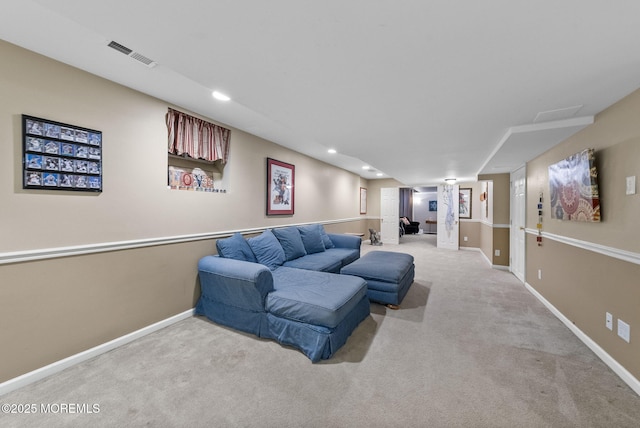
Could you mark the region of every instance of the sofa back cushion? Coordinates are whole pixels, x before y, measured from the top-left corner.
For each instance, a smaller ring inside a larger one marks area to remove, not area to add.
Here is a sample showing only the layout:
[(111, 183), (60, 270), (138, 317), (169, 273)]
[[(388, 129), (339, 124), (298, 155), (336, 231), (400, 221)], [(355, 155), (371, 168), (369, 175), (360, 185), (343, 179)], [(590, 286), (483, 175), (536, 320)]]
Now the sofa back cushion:
[(236, 233), (228, 238), (216, 240), (216, 244), (217, 252), (220, 257), (253, 262), (258, 262), (248, 243), (240, 233)]
[(280, 228), (273, 229), (273, 233), (280, 243), (284, 251), (287, 261), (290, 261), (306, 255), (307, 253), (298, 229), (293, 226)]
[(312, 254), (325, 251), (325, 247), (322, 239), (321, 232), (321, 225), (317, 224), (312, 225), (298, 226), (298, 229), (307, 254)]
[(335, 246), (328, 235), (326, 231), (322, 225), (320, 225), (320, 229), (321, 235), (325, 249), (328, 249), (335, 248)]
[(259, 263), (267, 266), (270, 270), (274, 270), (286, 261), (285, 253), (281, 245), (278, 240), (272, 232), (271, 229), (267, 229), (260, 235), (248, 239), (247, 242), (256, 258)]

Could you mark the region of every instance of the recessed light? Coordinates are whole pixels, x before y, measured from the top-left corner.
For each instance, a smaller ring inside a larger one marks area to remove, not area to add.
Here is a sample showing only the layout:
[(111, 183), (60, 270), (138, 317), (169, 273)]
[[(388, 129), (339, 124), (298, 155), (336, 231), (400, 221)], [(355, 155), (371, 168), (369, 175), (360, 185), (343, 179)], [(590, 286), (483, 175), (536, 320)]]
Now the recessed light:
[(379, 172), (379, 173), (376, 174), (376, 176), (380, 177), (384, 175), (384, 174)]
[(361, 168), (364, 170), (369, 170), (370, 168), (371, 167), (366, 165)]
[(223, 101), (229, 101), (230, 99), (230, 97), (222, 93), (217, 91), (213, 91), (212, 96), (218, 100)]
[(331, 154), (335, 154), (338, 152), (334, 149), (328, 149), (328, 153)]

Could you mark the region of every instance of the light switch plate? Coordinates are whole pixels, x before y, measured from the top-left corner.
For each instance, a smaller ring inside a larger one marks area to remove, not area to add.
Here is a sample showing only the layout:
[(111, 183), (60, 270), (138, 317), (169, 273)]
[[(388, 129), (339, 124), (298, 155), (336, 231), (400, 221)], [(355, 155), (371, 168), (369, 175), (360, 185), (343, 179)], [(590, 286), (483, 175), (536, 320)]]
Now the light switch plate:
[(626, 195), (631, 195), (636, 194), (636, 177), (634, 176), (628, 176), (630, 177), (626, 177)]

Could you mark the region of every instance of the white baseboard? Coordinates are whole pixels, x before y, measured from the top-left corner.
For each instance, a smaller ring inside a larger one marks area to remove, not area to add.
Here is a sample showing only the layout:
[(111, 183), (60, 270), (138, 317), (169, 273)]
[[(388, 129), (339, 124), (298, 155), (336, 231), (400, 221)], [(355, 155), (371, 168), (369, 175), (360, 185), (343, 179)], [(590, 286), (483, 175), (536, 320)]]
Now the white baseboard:
[(525, 282), (525, 287), (539, 300), (588, 347), (610, 368), (633, 390), (640, 396), (640, 381), (636, 378), (594, 341), (577, 327), (556, 308), (529, 284)]
[(124, 345), (144, 336), (190, 317), (194, 315), (194, 309), (191, 309), (171, 317), (123, 336), (53, 363), (22, 375), (4, 382), (0, 384), (0, 396), (52, 375), (72, 366)]

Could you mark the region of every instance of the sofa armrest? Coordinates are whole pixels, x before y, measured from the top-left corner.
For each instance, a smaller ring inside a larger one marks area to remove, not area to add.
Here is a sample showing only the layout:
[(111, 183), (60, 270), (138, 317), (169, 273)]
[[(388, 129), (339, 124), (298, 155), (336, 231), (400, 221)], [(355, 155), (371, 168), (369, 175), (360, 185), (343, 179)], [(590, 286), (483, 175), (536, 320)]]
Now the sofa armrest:
[(343, 234), (337, 234), (329, 233), (327, 234), (333, 243), (337, 248), (343, 248), (356, 249), (360, 250), (361, 246), (362, 240), (359, 236)]
[(261, 264), (215, 256), (204, 256), (198, 264), (199, 277), (202, 297), (239, 308), (252, 311), (264, 311), (264, 303), (267, 294), (273, 290), (273, 279), (271, 271), (265, 266)]

